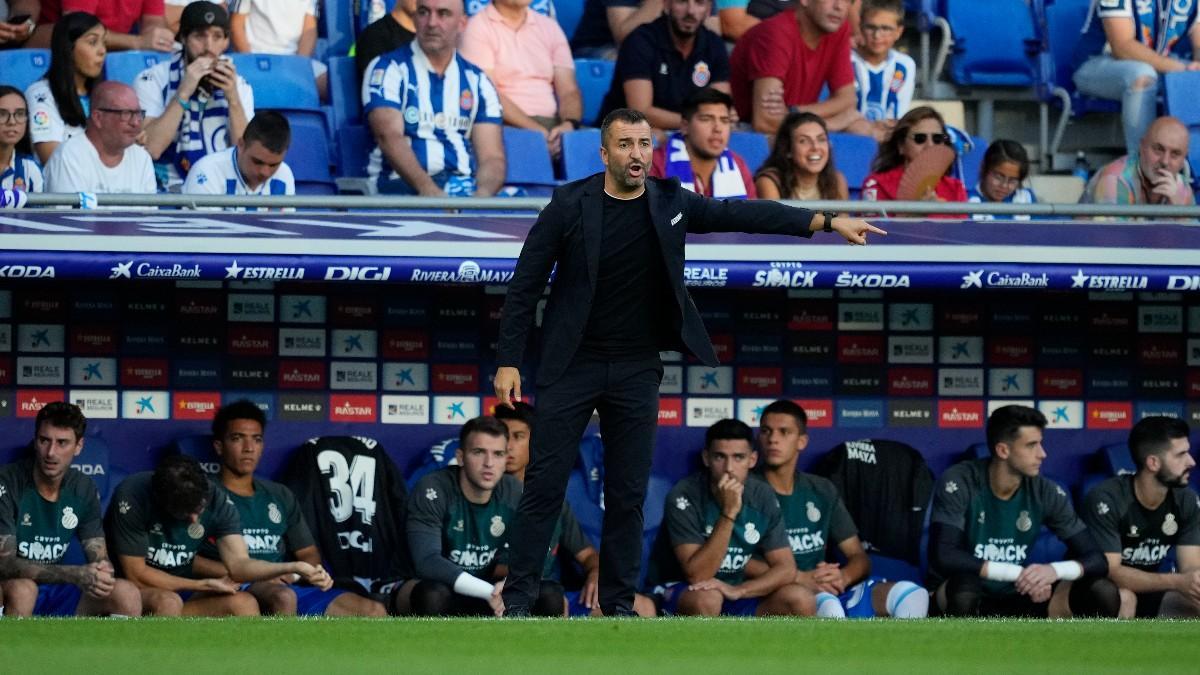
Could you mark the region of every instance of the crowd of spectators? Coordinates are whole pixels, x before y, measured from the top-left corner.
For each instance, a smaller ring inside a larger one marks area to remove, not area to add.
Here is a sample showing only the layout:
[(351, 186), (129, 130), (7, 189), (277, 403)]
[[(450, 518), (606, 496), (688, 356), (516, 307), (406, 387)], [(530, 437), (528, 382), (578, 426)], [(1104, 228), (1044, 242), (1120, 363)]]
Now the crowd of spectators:
[[(395, 194), (486, 196), (505, 193), (506, 159), (502, 130), (505, 125), (542, 133), (552, 160), (561, 163), (563, 137), (584, 124), (584, 101), (575, 71), (576, 57), (615, 58), (614, 76), (600, 115), (623, 106), (641, 110), (656, 129), (655, 175), (674, 176), (698, 191), (719, 197), (841, 199), (860, 193), (866, 200), (920, 199), (940, 201), (1033, 203), (1028, 152), (1017, 142), (1001, 138), (990, 144), (974, 186), (962, 182), (962, 130), (950, 128), (934, 108), (913, 105), (916, 63), (897, 48), (905, 26), (904, 0), (586, 0), (574, 36), (564, 34), (551, 0), (394, 0), (390, 11), (362, 30), (351, 50), (360, 82), (364, 120), (373, 142), (367, 166), (372, 189)], [(92, 106), (108, 52), (136, 49), (170, 54), (131, 82), (138, 102), (118, 118), (154, 163), (156, 190), (214, 192), (213, 186), (188, 174), (206, 156), (224, 153), (224, 164), (243, 172), (221, 189), (233, 194), (294, 193), (291, 176), (249, 175), (243, 133), (255, 115), (254, 93), (227, 53), (294, 54), (311, 58), (315, 86), (322, 101), (329, 98), (328, 66), (317, 55), (319, 0), (0, 0), (0, 48), (47, 47), (51, 55), (45, 75), (22, 92), (9, 87), (0, 98), (0, 187), (27, 191), (56, 190), (50, 170), (55, 152), (86, 130), (94, 147), (114, 114)], [(1127, 155), (1101, 168), (1086, 186), (1084, 202), (1193, 204), (1187, 128), (1173, 118), (1157, 118), (1160, 74), (1200, 68), (1181, 48), (1200, 45), (1196, 7), (1145, 9), (1131, 0), (1114, 0), (1093, 5), (1081, 30), (1074, 80), (1081, 93), (1120, 101)], [(872, 137), (879, 148), (863, 184), (848, 185), (833, 153), (831, 132)], [(752, 130), (769, 136), (770, 155), (760, 166), (751, 166), (728, 146), (732, 131)], [(143, 190), (142, 180), (96, 180), (70, 184), (81, 191)], [(267, 145), (254, 146), (270, 155), (291, 132), (275, 116)], [(940, 178), (929, 171), (940, 171), (946, 147), (960, 154)], [(924, 188), (915, 195), (899, 194), (909, 173)], [(273, 155), (261, 166), (287, 167)], [(944, 148), (918, 162), (916, 158), (937, 145)], [(102, 150), (99, 163), (113, 169)]]

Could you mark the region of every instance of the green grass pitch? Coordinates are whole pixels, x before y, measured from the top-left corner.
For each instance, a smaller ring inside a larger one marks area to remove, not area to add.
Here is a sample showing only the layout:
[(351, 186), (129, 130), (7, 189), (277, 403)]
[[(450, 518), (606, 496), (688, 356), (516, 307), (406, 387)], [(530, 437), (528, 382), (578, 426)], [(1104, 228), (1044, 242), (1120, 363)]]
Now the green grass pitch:
[(891, 672), (943, 675), (982, 672), (1071, 674), (1109, 672), (1200, 673), (1200, 622), (1146, 621), (1019, 621), (1015, 620), (833, 621), (777, 619), (539, 620), (357, 620), (353, 619), (95, 620), (0, 620), (0, 670), (9, 673), (83, 673), (106, 672), (293, 674), (298, 673), (551, 673), (734, 673), (749, 675), (759, 673)]

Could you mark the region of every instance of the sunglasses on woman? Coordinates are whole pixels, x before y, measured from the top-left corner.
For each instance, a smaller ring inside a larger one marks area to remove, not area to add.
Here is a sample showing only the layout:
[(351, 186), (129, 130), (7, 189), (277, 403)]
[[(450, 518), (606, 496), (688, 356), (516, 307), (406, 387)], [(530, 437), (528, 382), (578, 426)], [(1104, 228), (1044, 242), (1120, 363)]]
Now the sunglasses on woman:
[(931, 140), (933, 144), (946, 145), (950, 142), (948, 134), (942, 133), (935, 133), (931, 134), (923, 133), (915, 133), (910, 135), (911, 140), (918, 145), (924, 145)]

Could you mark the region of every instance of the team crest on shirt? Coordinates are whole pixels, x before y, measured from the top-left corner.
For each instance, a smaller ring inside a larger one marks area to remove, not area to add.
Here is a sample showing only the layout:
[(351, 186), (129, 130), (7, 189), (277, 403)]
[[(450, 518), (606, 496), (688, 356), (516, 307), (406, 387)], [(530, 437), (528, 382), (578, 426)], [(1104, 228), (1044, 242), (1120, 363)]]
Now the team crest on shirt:
[(205, 530), (204, 526), (198, 522), (196, 523), (191, 523), (187, 529), (187, 534), (194, 539), (199, 539), (203, 537)]
[(1162, 531), (1164, 535), (1171, 536), (1175, 535), (1178, 530), (1178, 523), (1176, 522), (1174, 514), (1168, 513), (1165, 517), (1162, 526)]
[(761, 533), (756, 528), (755, 524), (749, 521), (745, 526), (743, 538), (747, 543), (753, 545), (758, 543), (761, 538)]
[(418, 109), (414, 106), (410, 106), (404, 109), (404, 118), (407, 124), (415, 124), (419, 121), (420, 115)]
[(282, 522), (282, 515), (278, 506), (274, 503), (270, 503), (268, 506), (268, 518), (272, 523), (279, 524)]
[(899, 70), (894, 71), (892, 81), (889, 88), (892, 93), (898, 92), (903, 87), (905, 80), (905, 74)]
[(455, 531), (460, 532), (464, 531), (464, 522), (462, 519), (458, 519), (452, 529)]
[(459, 105), (462, 110), (470, 110), (473, 106), (473, 97), (472, 92), (468, 89), (463, 89), (460, 95)]
[(681, 496), (676, 499), (676, 508), (679, 510), (686, 510), (690, 505), (689, 501), (685, 496)]
[(22, 520), (21, 524), (24, 526), (32, 526), (31, 517), (29, 513), (25, 513)]
[(13, 183), (13, 189), (25, 189), (25, 180), (21, 177), (15, 177)]
[(812, 501), (806, 502), (806, 515), (809, 520), (814, 523), (818, 523), (821, 517), (821, 512)]
[(79, 521), (78, 517), (74, 512), (72, 507), (68, 506), (63, 509), (61, 520), (62, 526), (67, 529), (73, 529), (77, 526)]
[(500, 515), (492, 516), (489, 532), (494, 537), (499, 537), (503, 535), (506, 529), (505, 523)]
[(1131, 525), (1130, 527), (1128, 536), (1135, 537), (1139, 536), (1139, 533), (1137, 525)]
[(693, 83), (696, 87), (705, 87), (711, 81), (711, 71), (707, 63), (703, 61), (699, 61), (695, 64), (691, 79)]
[(1019, 531), (1024, 532), (1028, 532), (1032, 526), (1032, 522), (1030, 517), (1028, 511), (1021, 511), (1016, 521), (1016, 526)]

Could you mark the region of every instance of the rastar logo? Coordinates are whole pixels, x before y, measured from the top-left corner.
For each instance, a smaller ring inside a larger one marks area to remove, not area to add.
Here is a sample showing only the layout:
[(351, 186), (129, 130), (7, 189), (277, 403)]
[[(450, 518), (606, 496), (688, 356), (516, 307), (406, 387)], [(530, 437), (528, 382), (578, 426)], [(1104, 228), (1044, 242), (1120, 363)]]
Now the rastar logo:
[(331, 421), (340, 422), (376, 422), (377, 402), (375, 395), (335, 395), (330, 396), (329, 408)]
[(837, 339), (838, 361), (842, 363), (882, 363), (884, 359), (884, 338), (879, 335), (839, 335)]
[(228, 335), (228, 352), (235, 355), (252, 356), (274, 356), (274, 332), (270, 326), (248, 325), (234, 325), (229, 328)]
[(221, 309), (221, 297), (217, 294), (203, 292), (177, 296), (175, 307), (177, 315), (182, 318), (191, 319), (215, 319), (219, 317)]
[(278, 378), (280, 388), (297, 389), (320, 389), (324, 387), (325, 381), (325, 365), (322, 361), (280, 360)]
[(984, 405), (982, 401), (938, 401), (938, 426), (944, 428), (982, 428), (984, 419)]
[(682, 399), (676, 398), (660, 398), (659, 405), (658, 424), (664, 426), (682, 426), (684, 421), (683, 416), (683, 403)]
[(893, 396), (932, 396), (935, 386), (935, 375), (933, 369), (911, 368), (893, 368), (888, 370), (888, 395)]
[(20, 390), (16, 391), (16, 416), (22, 418), (36, 417), (39, 412), (47, 403), (64, 400), (63, 392), (58, 390)]
[(830, 303), (816, 303), (806, 302), (793, 304), (788, 323), (788, 329), (794, 331), (825, 331), (833, 329), (835, 308)]

